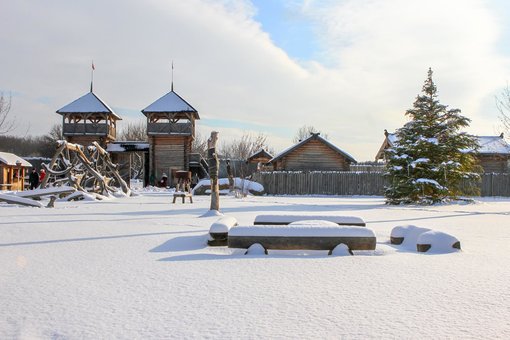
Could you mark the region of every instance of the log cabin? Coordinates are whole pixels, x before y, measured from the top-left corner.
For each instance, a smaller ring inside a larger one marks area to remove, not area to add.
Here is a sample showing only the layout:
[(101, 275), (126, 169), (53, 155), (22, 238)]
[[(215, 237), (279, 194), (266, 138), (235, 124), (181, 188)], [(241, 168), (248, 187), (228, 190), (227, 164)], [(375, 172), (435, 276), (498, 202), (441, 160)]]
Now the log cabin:
[(343, 151), (325, 139), (321, 137), (319, 133), (312, 133), (308, 138), (283, 151), (272, 159), (270, 161), (275, 171), (350, 171), (350, 163), (356, 163), (355, 159), (347, 153)]
[[(508, 173), (510, 169), (510, 145), (505, 141), (503, 132), (498, 136), (475, 136), (478, 141), (479, 147), (475, 154), (479, 161), (479, 163), (485, 173)], [(399, 142), (395, 133), (390, 133), (386, 130), (384, 130), (385, 138), (376, 155), (376, 161), (386, 161), (386, 150)]]
[(33, 166), (28, 162), (22, 158), (14, 154), (5, 152), (0, 152), (0, 190), (24, 191), (24, 181), (27, 169)]

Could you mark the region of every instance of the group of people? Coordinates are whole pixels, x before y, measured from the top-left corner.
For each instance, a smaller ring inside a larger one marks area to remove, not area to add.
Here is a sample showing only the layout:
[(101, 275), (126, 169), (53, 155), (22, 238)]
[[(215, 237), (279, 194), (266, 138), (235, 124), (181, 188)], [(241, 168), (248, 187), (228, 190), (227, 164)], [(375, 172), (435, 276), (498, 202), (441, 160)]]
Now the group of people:
[(36, 168), (33, 168), (32, 171), (29, 176), (29, 180), (30, 190), (36, 189), (43, 180), (45, 178), (46, 174), (45, 170), (43, 169), (40, 170), (40, 173), (38, 173)]

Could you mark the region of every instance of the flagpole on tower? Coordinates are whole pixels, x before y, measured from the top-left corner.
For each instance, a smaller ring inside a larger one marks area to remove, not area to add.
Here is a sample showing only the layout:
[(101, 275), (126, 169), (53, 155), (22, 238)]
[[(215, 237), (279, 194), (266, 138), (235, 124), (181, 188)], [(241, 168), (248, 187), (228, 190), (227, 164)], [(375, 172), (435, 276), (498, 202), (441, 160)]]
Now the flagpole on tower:
[(174, 89), (173, 82), (173, 76), (174, 68), (173, 61), (172, 59), (171, 68), (171, 90), (173, 93), (173, 87)]
[(93, 92), (93, 86), (94, 74), (95, 66), (93, 61), (92, 59), (91, 70), (91, 81), (90, 92)]

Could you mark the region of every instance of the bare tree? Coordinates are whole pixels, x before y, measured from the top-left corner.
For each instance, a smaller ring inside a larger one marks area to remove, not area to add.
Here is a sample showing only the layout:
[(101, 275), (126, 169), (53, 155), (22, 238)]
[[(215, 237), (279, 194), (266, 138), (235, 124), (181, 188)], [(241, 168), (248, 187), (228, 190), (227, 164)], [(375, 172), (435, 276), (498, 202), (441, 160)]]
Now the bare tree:
[(191, 150), (192, 153), (198, 153), (205, 159), (207, 159), (208, 141), (199, 131), (195, 132), (194, 140), (192, 141)]
[(502, 90), (501, 94), (498, 96), (496, 96), (496, 106), (500, 114), (499, 118), (507, 136), (510, 136), (510, 88), (508, 84), (507, 84), (506, 88)]
[[(297, 143), (309, 137), (313, 133), (321, 132), (314, 127), (305, 125), (298, 129), (293, 139), (293, 143)], [(328, 139), (328, 134), (324, 133), (322, 135), (323, 138)]]
[(220, 152), (222, 156), (228, 159), (245, 160), (254, 153), (258, 151), (263, 148), (271, 154), (272, 150), (268, 150), (267, 136), (261, 133), (257, 135), (253, 135), (249, 133), (244, 133), (240, 139), (235, 139), (227, 143), (222, 143), (221, 150)]
[(147, 137), (146, 122), (145, 120), (141, 120), (134, 123), (128, 123), (127, 127), (123, 128), (120, 132), (118, 138), (119, 140), (128, 141), (147, 141)]
[(0, 135), (5, 134), (11, 131), (15, 128), (15, 124), (14, 120), (11, 120), (9, 116), (10, 111), (11, 107), (11, 96), (8, 97), (4, 96), (4, 92), (0, 92)]

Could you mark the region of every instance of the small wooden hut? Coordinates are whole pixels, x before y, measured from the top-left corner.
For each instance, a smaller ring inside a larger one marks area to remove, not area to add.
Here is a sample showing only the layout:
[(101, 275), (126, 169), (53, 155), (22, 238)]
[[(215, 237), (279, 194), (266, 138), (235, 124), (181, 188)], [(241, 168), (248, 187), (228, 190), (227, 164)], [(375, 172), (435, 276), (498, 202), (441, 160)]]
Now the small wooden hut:
[[(194, 176), (200, 169), (195, 169), (190, 166), (191, 151), (191, 144), (195, 137), (195, 121), (200, 119), (198, 111), (194, 108), (174, 91), (172, 85), (172, 90), (142, 110), (147, 119), (147, 131), (149, 146), (149, 172), (151, 181), (157, 180), (164, 174), (171, 175), (176, 173), (176, 171), (193, 171)], [(197, 167), (201, 166), (200, 160)]]
[(510, 169), (510, 145), (505, 141), (503, 133), (498, 136), (477, 136), (480, 148), (477, 151), (477, 156), (480, 162), (480, 164), (483, 168), (485, 173), (508, 173)]
[(29, 162), (14, 154), (5, 152), (0, 152), (0, 190), (7, 190), (20, 191), (24, 190), (24, 180), (26, 173), (27, 168), (33, 167)]
[(266, 170), (267, 170), (270, 165), (270, 161), (273, 157), (272, 155), (268, 153), (265, 149), (262, 148), (247, 158), (246, 163), (251, 164), (256, 164), (257, 166), (257, 171)]
[(319, 133), (312, 133), (308, 138), (287, 149), (269, 161), (273, 166), (273, 170), (278, 171), (349, 171), (351, 163), (356, 163), (355, 159), (347, 153), (343, 151), (325, 139), (321, 137)]
[(90, 92), (58, 110), (56, 112), (61, 115), (63, 120), (62, 129), (64, 138), (69, 142), (83, 145), (85, 147), (90, 145), (95, 141), (99, 143), (101, 147), (106, 148), (106, 145), (116, 139), (116, 129), (117, 121), (122, 119), (109, 106), (94, 93), (91, 88)]

